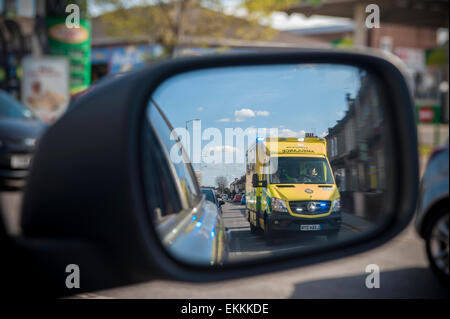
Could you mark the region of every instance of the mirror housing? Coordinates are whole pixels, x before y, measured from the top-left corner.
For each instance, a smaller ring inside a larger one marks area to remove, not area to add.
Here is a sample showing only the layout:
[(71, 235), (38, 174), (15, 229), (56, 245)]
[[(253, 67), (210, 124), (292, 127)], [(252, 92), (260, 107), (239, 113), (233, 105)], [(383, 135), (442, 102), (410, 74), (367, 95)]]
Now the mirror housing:
[[(68, 112), (54, 125), (47, 130), (40, 142), (28, 180), (23, 202), (21, 225), (24, 237), (29, 239), (50, 238), (45, 247), (27, 246), (36, 258), (29, 263), (42, 266), (38, 257), (47, 256), (49, 251), (54, 252), (45, 262), (50, 265), (69, 264), (89, 264), (89, 260), (98, 260), (110, 266), (110, 271), (104, 273), (84, 268), (83, 284), (78, 292), (103, 289), (119, 285), (130, 284), (161, 278), (167, 278), (198, 282), (218, 281), (278, 271), (344, 257), (374, 248), (386, 242), (401, 232), (410, 222), (415, 210), (419, 179), (418, 168), (417, 143), (412, 100), (398, 60), (369, 53), (340, 50), (301, 50), (286, 52), (254, 53), (174, 59), (155, 64), (124, 76), (98, 87), (75, 101)], [(328, 63), (352, 65), (369, 70), (378, 77), (385, 87), (390, 104), (386, 114), (386, 122), (395, 154), (389, 163), (395, 171), (392, 198), (396, 199), (389, 208), (390, 218), (375, 231), (344, 243), (337, 243), (310, 251), (302, 251), (289, 256), (279, 256), (266, 261), (250, 261), (232, 265), (207, 267), (187, 265), (174, 259), (162, 245), (155, 229), (150, 222), (148, 201), (152, 194), (146, 194), (143, 188), (141, 146), (141, 125), (152, 92), (165, 80), (180, 73), (200, 69), (249, 65), (268, 65), (281, 63)], [(55, 271), (50, 271), (33, 276), (49, 279), (47, 288), (60, 295), (74, 293), (53, 280)], [(86, 243), (93, 247), (89, 251), (74, 244), (77, 254), (65, 254), (68, 237), (75, 243)], [(68, 154), (77, 154), (68, 161)]]

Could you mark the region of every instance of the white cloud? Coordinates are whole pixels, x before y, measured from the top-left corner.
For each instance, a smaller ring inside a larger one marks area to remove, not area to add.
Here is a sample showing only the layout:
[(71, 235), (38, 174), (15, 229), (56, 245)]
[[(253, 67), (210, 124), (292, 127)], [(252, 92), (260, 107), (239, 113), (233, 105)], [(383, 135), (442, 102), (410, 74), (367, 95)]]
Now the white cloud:
[(216, 121), (218, 122), (228, 122), (232, 121), (228, 118), (222, 118), (218, 120)]
[(255, 117), (255, 113), (253, 110), (244, 108), (245, 109), (236, 110), (234, 113), (234, 119), (236, 122), (240, 122), (244, 121), (248, 118)]
[(283, 128), (283, 129), (278, 130), (278, 137), (304, 137), (305, 135), (305, 131), (303, 130), (295, 131), (287, 128)]
[(254, 110), (247, 108), (242, 108), (244, 109), (236, 110), (234, 113), (234, 121), (237, 122), (242, 122), (249, 118), (255, 117), (258, 116), (268, 116), (270, 113), (268, 111), (262, 110)]
[(255, 112), (256, 116), (262, 116), (266, 117), (264, 116), (269, 116), (270, 113), (267, 111), (257, 111)]
[(204, 110), (206, 108), (202, 107), (197, 107), (196, 110), (200, 112)]

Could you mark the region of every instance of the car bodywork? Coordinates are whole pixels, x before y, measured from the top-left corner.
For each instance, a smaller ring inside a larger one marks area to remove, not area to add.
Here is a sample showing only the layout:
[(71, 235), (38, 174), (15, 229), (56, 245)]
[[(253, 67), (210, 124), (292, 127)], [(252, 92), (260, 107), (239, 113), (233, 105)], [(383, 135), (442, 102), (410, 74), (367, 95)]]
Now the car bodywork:
[(26, 107), (3, 91), (0, 91), (0, 189), (7, 190), (14, 190), (23, 188), (25, 184), (31, 162), (32, 157), (36, 149), (38, 139), (42, 134), (46, 128), (45, 124), (34, 116)]
[(433, 212), (435, 210), (442, 207), (448, 207), (449, 199), (449, 142), (447, 141), (445, 145), (435, 150), (433, 154), (431, 155), (421, 182), (420, 187), (415, 226), (419, 235), (423, 237), (428, 219)]
[(215, 193), (213, 189), (206, 188), (202, 188), (201, 191), (206, 197), (206, 199), (214, 203), (218, 210), (221, 215), (222, 213), (222, 206), (224, 203), (224, 201), (223, 200), (218, 198)]

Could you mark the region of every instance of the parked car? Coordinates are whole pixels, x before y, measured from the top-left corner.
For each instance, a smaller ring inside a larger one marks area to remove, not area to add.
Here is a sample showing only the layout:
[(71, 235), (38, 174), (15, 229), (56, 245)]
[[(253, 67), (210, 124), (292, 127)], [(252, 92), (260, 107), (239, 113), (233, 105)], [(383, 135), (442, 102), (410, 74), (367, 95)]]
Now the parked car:
[(222, 200), (217, 198), (213, 190), (211, 189), (206, 188), (202, 188), (201, 191), (205, 196), (207, 200), (213, 203), (217, 206), (218, 209), (220, 214), (222, 214), (222, 205), (224, 205), (226, 203)]
[(420, 185), (420, 191), (417, 210), (417, 216), (415, 225), (418, 233), (425, 241), (427, 254), (431, 268), (436, 275), (447, 284), (449, 280), (449, 141), (445, 145), (434, 150), (430, 157)]
[(246, 195), (244, 194), (243, 193), (240, 204), (243, 205), (247, 204), (246, 203)]
[(242, 199), (242, 195), (240, 194), (236, 194), (233, 199), (233, 203), (234, 202), (240, 203)]
[(47, 125), (33, 115), (32, 111), (3, 90), (0, 90), (0, 190), (15, 190), (20, 189), (24, 186), (33, 155), (35, 151), (37, 142)]

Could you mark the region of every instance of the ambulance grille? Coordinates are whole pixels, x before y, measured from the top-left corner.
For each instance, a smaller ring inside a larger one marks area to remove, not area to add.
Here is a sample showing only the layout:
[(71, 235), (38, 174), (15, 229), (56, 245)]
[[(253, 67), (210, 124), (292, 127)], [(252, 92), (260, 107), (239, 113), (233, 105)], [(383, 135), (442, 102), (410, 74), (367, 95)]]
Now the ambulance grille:
[[(331, 205), (331, 201), (290, 201), (289, 204), (290, 210), (291, 208), (292, 213), (296, 214), (311, 215), (317, 215), (327, 213), (329, 212)], [(315, 207), (315, 210), (311, 210), (312, 207)], [(307, 209), (309, 205), (310, 209)]]

